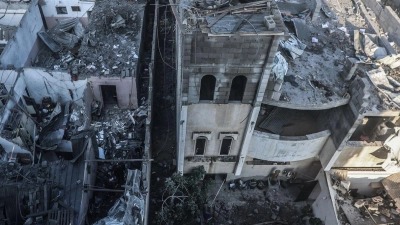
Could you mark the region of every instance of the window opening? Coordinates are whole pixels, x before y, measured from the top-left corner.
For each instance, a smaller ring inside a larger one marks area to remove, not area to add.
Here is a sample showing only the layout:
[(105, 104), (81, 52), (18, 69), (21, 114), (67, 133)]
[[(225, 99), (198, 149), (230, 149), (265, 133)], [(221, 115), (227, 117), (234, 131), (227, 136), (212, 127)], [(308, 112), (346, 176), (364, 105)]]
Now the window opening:
[(207, 76), (203, 76), (203, 77), (201, 80), (200, 99), (200, 100), (204, 100), (213, 101), (214, 99), (214, 93), (216, 81), (216, 79), (214, 76), (210, 75), (205, 75)]

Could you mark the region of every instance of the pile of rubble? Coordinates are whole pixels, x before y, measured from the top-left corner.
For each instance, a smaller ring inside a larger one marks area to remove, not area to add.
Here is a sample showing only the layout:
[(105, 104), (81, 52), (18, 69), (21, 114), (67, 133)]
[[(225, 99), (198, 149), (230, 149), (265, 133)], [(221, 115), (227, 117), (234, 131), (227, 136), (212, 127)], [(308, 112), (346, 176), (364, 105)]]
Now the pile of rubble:
[(34, 65), (55, 70), (61, 69), (69, 71), (74, 77), (81, 76), (85, 77), (88, 76), (134, 76), (138, 59), (141, 35), (141, 27), (144, 10), (144, 5), (137, 2), (110, 0), (112, 1), (96, 1), (93, 11), (90, 17), (90, 21), (84, 32), (81, 24), (77, 18), (61, 20), (56, 27), (47, 32), (41, 31), (39, 35), (49, 48), (43, 49), (38, 55)]

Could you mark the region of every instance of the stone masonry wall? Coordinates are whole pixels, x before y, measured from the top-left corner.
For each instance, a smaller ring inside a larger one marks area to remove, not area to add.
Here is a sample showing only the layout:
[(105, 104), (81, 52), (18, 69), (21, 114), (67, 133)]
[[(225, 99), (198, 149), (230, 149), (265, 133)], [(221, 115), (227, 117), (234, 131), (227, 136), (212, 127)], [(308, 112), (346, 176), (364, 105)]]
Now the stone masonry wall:
[[(199, 102), (199, 98), (201, 78), (206, 75), (212, 75), (216, 77), (216, 84), (213, 103), (220, 104), (228, 103), (231, 83), (236, 76), (243, 75), (247, 77), (247, 82), (242, 103), (250, 104), (254, 99), (260, 77), (261, 76), (269, 48), (273, 40), (272, 36), (235, 36), (231, 37), (227, 36), (208, 36), (206, 33), (196, 32), (191, 34), (185, 34), (183, 42), (183, 82), (182, 87), (183, 101), (190, 104)], [(270, 55), (275, 56), (274, 51)]]
[(358, 125), (362, 123), (363, 115), (366, 106), (368, 106), (369, 90), (370, 88), (369, 81), (364, 78), (357, 78), (349, 85), (349, 91), (351, 98), (349, 104), (339, 107), (328, 110), (324, 113), (321, 113), (317, 118), (317, 124), (325, 124), (325, 128), (329, 129), (331, 132), (331, 136), (336, 149), (341, 150), (345, 145), (345, 144), (354, 132), (358, 126)]
[[(379, 24), (384, 30), (384, 31), (389, 33), (389, 38), (396, 43), (396, 45), (400, 46), (400, 19), (396, 13), (392, 8), (393, 7), (387, 6), (383, 7), (377, 0), (362, 0), (366, 7), (370, 8), (375, 14), (376, 16), (376, 20)], [(399, 5), (400, 5), (400, 0), (395, 0)], [(388, 0), (391, 1), (393, 0)]]

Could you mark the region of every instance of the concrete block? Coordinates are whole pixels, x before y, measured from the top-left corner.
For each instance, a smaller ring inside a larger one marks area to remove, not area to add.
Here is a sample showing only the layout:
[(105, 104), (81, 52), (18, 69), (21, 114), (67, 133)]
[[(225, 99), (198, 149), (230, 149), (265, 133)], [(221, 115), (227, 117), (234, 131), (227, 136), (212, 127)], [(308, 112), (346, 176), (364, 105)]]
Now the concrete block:
[(283, 82), (281, 81), (277, 81), (276, 83), (275, 81), (274, 90), (275, 91), (279, 92), (281, 89)]
[(270, 99), (277, 101), (279, 101), (281, 94), (281, 92), (272, 91), (268, 91), (267, 98)]
[(268, 30), (270, 30), (270, 31), (275, 29), (276, 28), (276, 24), (273, 18), (273, 16), (265, 16), (264, 19), (264, 23)]
[(344, 68), (344, 72), (342, 73), (343, 77), (344, 80), (347, 81), (351, 80), (351, 79), (355, 74), (355, 72), (358, 67), (358, 60), (354, 58), (349, 58), (351, 57), (347, 58), (345, 64)]
[(266, 89), (270, 91), (273, 91), (275, 86), (275, 82), (272, 80), (270, 80), (267, 84), (267, 88)]

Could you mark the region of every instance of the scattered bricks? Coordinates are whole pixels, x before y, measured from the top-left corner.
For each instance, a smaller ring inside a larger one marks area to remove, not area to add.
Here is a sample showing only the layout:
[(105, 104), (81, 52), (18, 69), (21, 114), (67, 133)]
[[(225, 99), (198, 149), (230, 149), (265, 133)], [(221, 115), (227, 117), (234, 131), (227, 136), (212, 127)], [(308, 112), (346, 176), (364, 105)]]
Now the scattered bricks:
[(378, 209), (378, 204), (369, 204), (368, 209), (371, 211), (377, 211)]
[(384, 199), (380, 196), (375, 196), (377, 197), (372, 197), (372, 201), (375, 203), (382, 202), (383, 200)]
[(273, 18), (273, 16), (265, 16), (264, 19), (265, 26), (266, 26), (269, 31), (270, 29), (270, 31), (275, 29), (276, 28), (276, 24)]
[(365, 204), (366, 206), (367, 201), (363, 199), (356, 201), (354, 205), (356, 208), (360, 208), (364, 206)]

